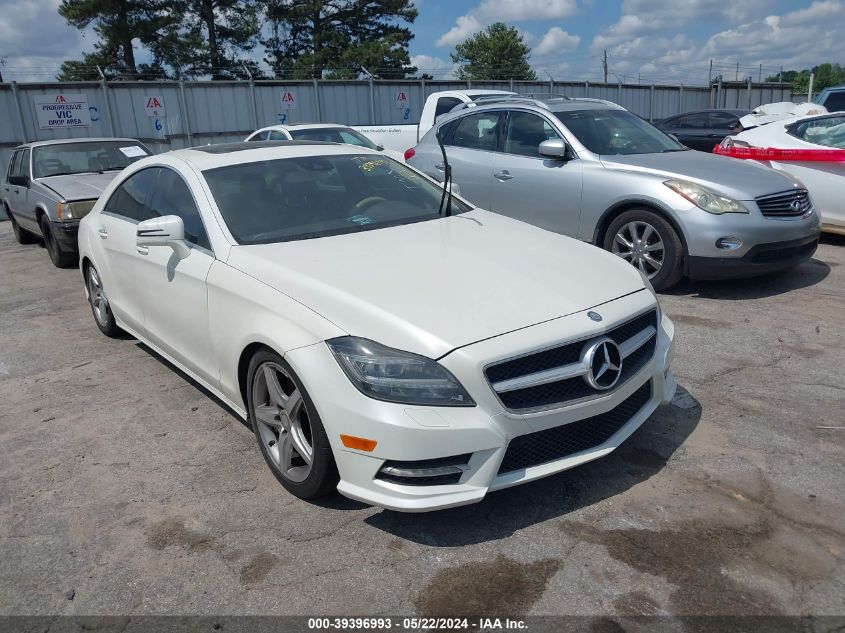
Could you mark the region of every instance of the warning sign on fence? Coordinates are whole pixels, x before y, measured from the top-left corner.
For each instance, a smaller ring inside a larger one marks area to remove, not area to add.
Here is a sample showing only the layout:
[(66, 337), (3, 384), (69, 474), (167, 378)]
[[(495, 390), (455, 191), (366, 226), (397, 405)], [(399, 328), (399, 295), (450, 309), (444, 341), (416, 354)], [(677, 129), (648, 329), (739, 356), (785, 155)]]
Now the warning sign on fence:
[(55, 129), (75, 127), (87, 127), (91, 124), (89, 107), (86, 94), (53, 94), (51, 95), (37, 95), (33, 96), (38, 123), (41, 129)]
[(144, 97), (145, 111), (147, 116), (153, 118), (160, 118), (165, 116), (166, 112), (164, 105), (164, 100), (162, 96), (158, 95)]
[(395, 98), (395, 107), (398, 109), (403, 110), (410, 107), (410, 102), (408, 93), (404, 90), (397, 90)]
[(294, 91), (287, 90), (283, 90), (281, 94), (281, 102), (282, 108), (288, 110), (297, 109), (297, 99), (296, 95)]

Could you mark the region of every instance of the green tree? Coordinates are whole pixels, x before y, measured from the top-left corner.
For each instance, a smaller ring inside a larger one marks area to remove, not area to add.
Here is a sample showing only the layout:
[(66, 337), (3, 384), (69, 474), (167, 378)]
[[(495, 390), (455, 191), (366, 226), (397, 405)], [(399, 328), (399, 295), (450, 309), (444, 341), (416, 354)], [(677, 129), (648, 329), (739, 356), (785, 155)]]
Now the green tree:
[(497, 22), (459, 44), (451, 55), (453, 62), (462, 64), (457, 73), (459, 80), (536, 80), (536, 74), (529, 65), (530, 49), (524, 42), (517, 29), (501, 22)]
[(154, 43), (162, 32), (176, 21), (168, 0), (62, 0), (57, 12), (70, 24), (81, 30), (92, 26), (99, 38), (93, 53), (89, 53), (80, 61), (69, 61), (67, 67), (63, 66), (60, 76), (93, 73), (99, 78), (96, 68), (86, 68), (102, 62), (111, 66), (118, 64), (120, 75), (130, 77), (138, 72), (132, 40), (138, 39), (145, 46)]
[(788, 70), (778, 75), (767, 76), (766, 81), (777, 81), (780, 75), (780, 81), (792, 83), (794, 94), (808, 93), (810, 73), (814, 74), (813, 91), (817, 93), (827, 87), (845, 84), (845, 71), (839, 63), (824, 63), (810, 69), (796, 70)]
[(410, 64), (408, 45), (414, 34), (401, 23), (411, 24), (417, 18), (417, 11), (410, 0), (335, 0), (328, 2), (313, 0), (266, 0), (266, 18), (270, 25), (270, 35), (261, 41), (268, 50), (266, 60), (278, 77), (297, 79), (330, 77), (335, 78), (357, 78), (363, 66), (374, 75), (385, 78), (403, 78), (417, 71)]

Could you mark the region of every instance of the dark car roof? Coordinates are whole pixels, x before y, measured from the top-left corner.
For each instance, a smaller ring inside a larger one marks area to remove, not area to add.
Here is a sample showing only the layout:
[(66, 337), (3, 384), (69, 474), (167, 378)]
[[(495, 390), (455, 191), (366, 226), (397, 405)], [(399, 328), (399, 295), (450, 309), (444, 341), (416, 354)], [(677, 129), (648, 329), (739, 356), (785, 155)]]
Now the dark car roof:
[(744, 109), (713, 108), (715, 109), (705, 109), (685, 112), (667, 117), (663, 120), (673, 119), (682, 116), (697, 114), (723, 112), (733, 114), (739, 116), (744, 116), (750, 113), (752, 110)]

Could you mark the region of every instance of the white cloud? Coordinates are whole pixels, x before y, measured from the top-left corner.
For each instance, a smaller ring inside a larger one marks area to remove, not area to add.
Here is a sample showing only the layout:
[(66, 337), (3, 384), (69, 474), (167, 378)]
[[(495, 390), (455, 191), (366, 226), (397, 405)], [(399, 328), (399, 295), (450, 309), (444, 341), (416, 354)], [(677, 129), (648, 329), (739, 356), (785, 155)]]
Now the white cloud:
[(560, 28), (555, 26), (549, 29), (532, 52), (536, 56), (552, 55), (570, 51), (576, 49), (580, 42), (581, 38), (576, 35), (572, 35)]
[(452, 79), (456, 77), (456, 69), (458, 65), (448, 60), (441, 58), (428, 55), (415, 55), (410, 58), (411, 65), (417, 67), (419, 74), (427, 73), (437, 79)]
[(454, 26), (436, 40), (436, 46), (441, 47), (455, 46), (493, 22), (500, 21), (511, 22), (560, 19), (573, 15), (577, 10), (576, 0), (482, 0), (482, 2), (474, 7), (466, 14), (458, 17)]

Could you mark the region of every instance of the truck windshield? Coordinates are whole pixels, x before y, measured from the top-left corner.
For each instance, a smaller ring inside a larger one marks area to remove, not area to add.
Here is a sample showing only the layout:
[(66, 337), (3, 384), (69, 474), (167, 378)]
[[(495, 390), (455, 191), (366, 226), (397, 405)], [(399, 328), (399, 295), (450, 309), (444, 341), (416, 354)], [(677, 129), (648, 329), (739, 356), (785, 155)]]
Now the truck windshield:
[(346, 128), (314, 128), (310, 129), (306, 129), (288, 130), (294, 140), (300, 140), (330, 142), (355, 145), (375, 150), (378, 146), (363, 135), (352, 129)]
[(121, 170), (133, 162), (151, 154), (147, 148), (135, 141), (98, 141), (36, 146), (33, 151), (34, 178), (41, 178), (62, 175)]
[[(365, 231), (435, 219), (439, 217), (442, 189), (421, 175), (392, 159), (374, 154), (347, 154), (278, 159), (225, 166), (207, 170), (203, 173), (222, 216), (234, 238), (241, 244), (257, 244), (309, 239)], [(471, 208), (453, 197), (451, 205), (451, 215), (467, 211)]]
[(553, 113), (589, 151), (601, 155), (624, 155), (686, 151), (687, 148), (646, 121), (625, 110), (600, 109), (589, 110), (562, 111)]

